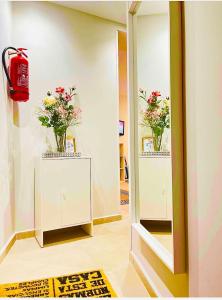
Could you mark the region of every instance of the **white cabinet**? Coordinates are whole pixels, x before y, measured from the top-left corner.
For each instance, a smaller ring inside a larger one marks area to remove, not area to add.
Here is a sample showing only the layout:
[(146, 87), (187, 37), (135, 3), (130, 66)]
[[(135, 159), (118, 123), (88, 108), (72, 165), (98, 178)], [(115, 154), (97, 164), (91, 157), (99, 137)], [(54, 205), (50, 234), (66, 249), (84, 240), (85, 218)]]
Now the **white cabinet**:
[(91, 159), (86, 157), (76, 158), (64, 158), (43, 158), (36, 161), (35, 174), (35, 224), (36, 238), (42, 247), (44, 244), (44, 232), (57, 229), (79, 225), (84, 225), (82, 228), (92, 234), (92, 214), (91, 191)]
[(172, 176), (171, 157), (167, 156), (141, 156), (139, 159), (139, 188), (140, 210), (140, 219), (145, 220), (172, 220)]

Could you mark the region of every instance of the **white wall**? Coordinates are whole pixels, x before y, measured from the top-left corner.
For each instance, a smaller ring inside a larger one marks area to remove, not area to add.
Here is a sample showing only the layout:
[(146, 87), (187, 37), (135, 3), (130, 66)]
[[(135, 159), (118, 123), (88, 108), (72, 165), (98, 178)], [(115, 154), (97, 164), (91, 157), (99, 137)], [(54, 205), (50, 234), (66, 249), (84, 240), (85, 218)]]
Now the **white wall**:
[(73, 131), (77, 139), (77, 150), (86, 155), (91, 155), (93, 159), (93, 188), (94, 218), (119, 214), (118, 149), (118, 106), (117, 51), (117, 29), (123, 29), (119, 25), (99, 18), (46, 2), (13, 2), (13, 42), (15, 46), (29, 48), (30, 74), (30, 84), (31, 98), (29, 103), (19, 104), (18, 113), (18, 126), (15, 131), (17, 160), (16, 158), (16, 230), (24, 230), (33, 228), (33, 213), (34, 209), (33, 194), (33, 180), (34, 156), (39, 155), (44, 149), (45, 136), (47, 135), (54, 147), (54, 138), (50, 129), (41, 128), (35, 116), (35, 108), (41, 104), (41, 100), (49, 89), (53, 90), (56, 86), (63, 86), (68, 87), (75, 84), (78, 90), (77, 102), (82, 107), (82, 125)]
[[(13, 139), (12, 122), (12, 103), (8, 100), (6, 91), (4, 78), (2, 69), (1, 68), (0, 77), (0, 146), (0, 253), (6, 243), (10, 238), (14, 232), (14, 201), (13, 178), (13, 152), (12, 143)], [(11, 33), (11, 10), (10, 3), (1, 0), (0, 5), (0, 27), (1, 31), (0, 38), (0, 53), (2, 53), (3, 49), (11, 44), (10, 39), (11, 41), (10, 31)]]
[(189, 256), (189, 276), (190, 296), (222, 296), (222, 186), (221, 182), (222, 174), (222, 65), (222, 2), (185, 2), (186, 60), (186, 111), (187, 133), (187, 164), (188, 186), (188, 234)]
[[(161, 15), (146, 15), (137, 17), (137, 62), (138, 84), (138, 88), (142, 88), (147, 90), (148, 95), (154, 90), (160, 91), (163, 97), (170, 96), (169, 79), (170, 70), (169, 63), (169, 18), (167, 14)], [(142, 150), (142, 137), (145, 136), (151, 135), (151, 130), (148, 128), (139, 126), (139, 152), (143, 151)], [(139, 100), (139, 113), (143, 106), (142, 100)]]

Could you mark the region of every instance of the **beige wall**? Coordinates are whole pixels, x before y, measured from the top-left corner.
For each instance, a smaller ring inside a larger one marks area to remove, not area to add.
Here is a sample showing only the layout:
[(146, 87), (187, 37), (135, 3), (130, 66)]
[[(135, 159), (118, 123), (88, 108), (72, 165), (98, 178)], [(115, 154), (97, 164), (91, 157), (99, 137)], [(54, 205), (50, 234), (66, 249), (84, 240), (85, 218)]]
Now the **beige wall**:
[(188, 218), (189, 273), (190, 296), (222, 296), (222, 196), (222, 186), (221, 182), (222, 174), (222, 74), (222, 2), (185, 2), (186, 60), (186, 104), (187, 150)]
[[(12, 103), (8, 100), (5, 85), (5, 80), (3, 80), (3, 73), (1, 70), (0, 75), (0, 144), (0, 253), (7, 242), (10, 238), (14, 232), (14, 200), (13, 177), (13, 146), (12, 148), (13, 137), (12, 122), (13, 124), (12, 109)], [(0, 38), (0, 53), (6, 47), (11, 45), (11, 38), (10, 34), (11, 30), (11, 8), (9, 3), (1, 0), (0, 5), (0, 27), (1, 31)]]
[(33, 194), (34, 182), (33, 172), (34, 168), (34, 156), (39, 155), (45, 148), (44, 143), (47, 135), (50, 144), (54, 145), (54, 139), (50, 129), (41, 128), (35, 116), (35, 108), (40, 105), (42, 99), (47, 91), (61, 85), (66, 87), (76, 84), (78, 91), (77, 101), (83, 110), (81, 127), (72, 130), (77, 140), (77, 151), (81, 151), (85, 155), (90, 155), (93, 159), (93, 184), (94, 218), (118, 214), (119, 210), (118, 146), (119, 139), (118, 134), (118, 89), (117, 66), (117, 30), (124, 29), (122, 26), (102, 19), (46, 2), (13, 2), (13, 45), (29, 48), (30, 74), (30, 102), (20, 105), (18, 109), (18, 126), (15, 133), (16, 153), (16, 230), (24, 230), (33, 228), (34, 224), (33, 214), (34, 210)]
[(128, 163), (128, 105), (127, 100), (128, 102), (127, 95), (127, 33), (119, 30), (118, 35), (118, 58), (119, 90), (119, 119), (125, 121), (125, 127), (124, 136), (120, 136), (119, 141), (119, 142), (124, 144), (124, 154)]
[[(170, 96), (169, 79), (170, 70), (169, 67), (169, 18), (167, 14), (161, 15), (153, 15), (137, 16), (137, 60), (138, 82), (138, 89), (141, 88), (147, 90), (148, 95), (154, 90), (159, 90), (163, 97)], [(142, 148), (142, 137), (151, 135), (151, 131), (150, 128), (139, 126), (139, 151), (141, 154)], [(144, 107), (142, 100), (139, 100), (139, 113)], [(165, 135), (163, 139), (163, 144), (167, 142), (167, 140), (170, 145), (168, 136)], [(141, 117), (139, 114), (139, 123), (141, 124)], [(164, 132), (168, 132), (167, 128)]]

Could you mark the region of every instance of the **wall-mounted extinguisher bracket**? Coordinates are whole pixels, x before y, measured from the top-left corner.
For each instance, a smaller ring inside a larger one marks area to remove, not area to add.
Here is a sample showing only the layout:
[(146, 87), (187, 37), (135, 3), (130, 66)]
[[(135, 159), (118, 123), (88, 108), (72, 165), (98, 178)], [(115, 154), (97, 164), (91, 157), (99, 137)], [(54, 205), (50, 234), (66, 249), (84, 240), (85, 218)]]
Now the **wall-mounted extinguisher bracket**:
[[(5, 72), (8, 84), (8, 94), (11, 99), (15, 101), (21, 102), (25, 102), (29, 100), (29, 69), (28, 58), (27, 54), (23, 51), (28, 50), (24, 48), (20, 48), (8, 47), (3, 50), (2, 55), (2, 61), (4, 72)], [(9, 61), (8, 65), (7, 67), (6, 60), (6, 56), (7, 52), (8, 52)], [(13, 50), (13, 52), (9, 52), (9, 50)]]

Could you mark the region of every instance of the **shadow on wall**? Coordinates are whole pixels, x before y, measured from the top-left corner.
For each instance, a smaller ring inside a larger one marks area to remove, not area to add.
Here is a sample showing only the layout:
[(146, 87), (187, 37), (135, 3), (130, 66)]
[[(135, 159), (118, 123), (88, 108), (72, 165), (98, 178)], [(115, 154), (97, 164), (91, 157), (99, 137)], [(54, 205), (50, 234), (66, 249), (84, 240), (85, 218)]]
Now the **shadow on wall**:
[(19, 114), (19, 104), (15, 102), (13, 102), (13, 124), (17, 127), (19, 127), (20, 123)]

